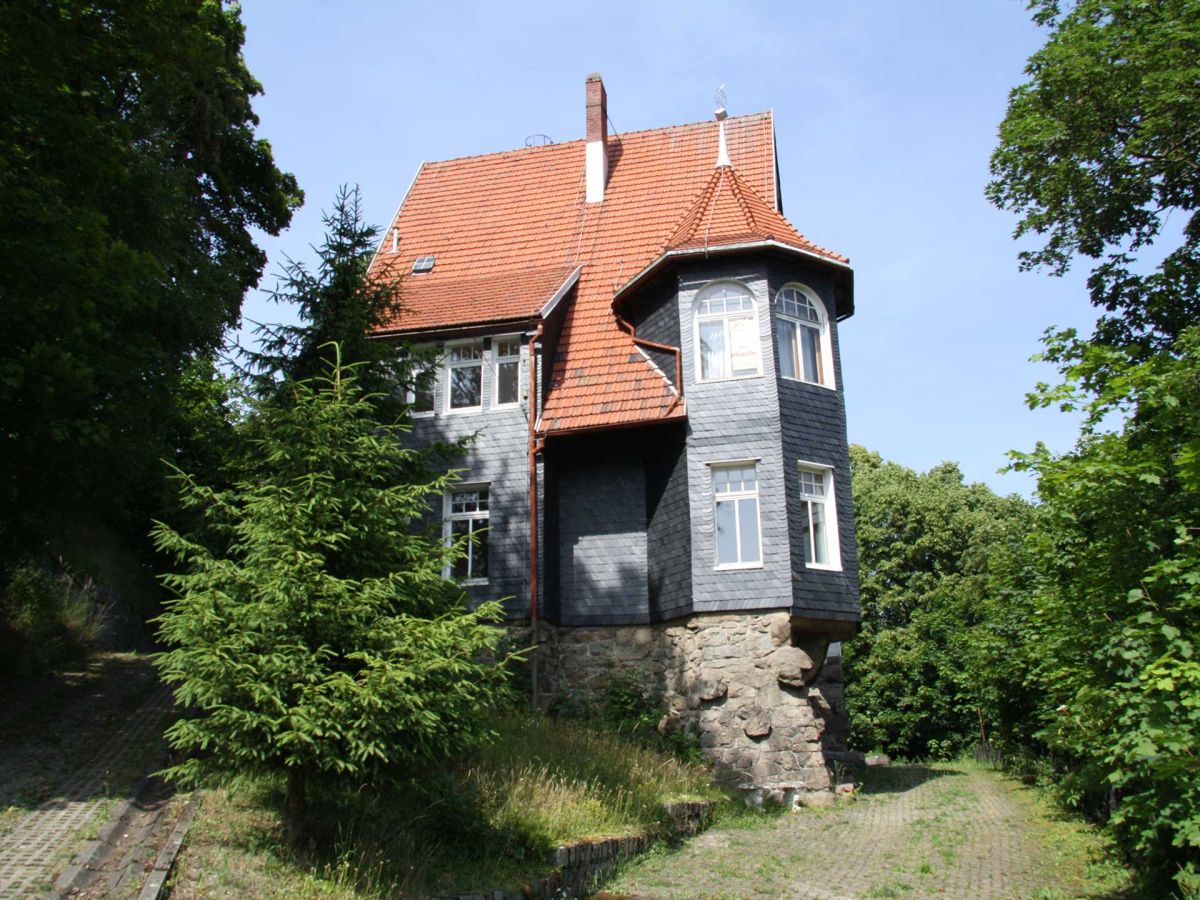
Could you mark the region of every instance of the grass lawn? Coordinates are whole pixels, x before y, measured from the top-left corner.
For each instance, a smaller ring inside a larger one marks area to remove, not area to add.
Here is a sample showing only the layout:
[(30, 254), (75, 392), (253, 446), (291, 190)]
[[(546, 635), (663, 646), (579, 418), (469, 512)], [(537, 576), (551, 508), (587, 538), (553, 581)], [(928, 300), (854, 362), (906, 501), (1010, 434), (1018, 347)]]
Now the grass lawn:
[(721, 799), (725, 796), (711, 784), (705, 768), (648, 748), (619, 735), (594, 731), (577, 724), (518, 713), (496, 721), (497, 741), (450, 771), (403, 790), (360, 795), (328, 817), (330, 850), (321, 853), (292, 851), (282, 841), (282, 784), (268, 779), (242, 779), (207, 792), (174, 877), (173, 897), (318, 897), (425, 896), (430, 893), (512, 888), (552, 870), (544, 861), (549, 848), (589, 838), (638, 834), (659, 827), (662, 803), (681, 799)]

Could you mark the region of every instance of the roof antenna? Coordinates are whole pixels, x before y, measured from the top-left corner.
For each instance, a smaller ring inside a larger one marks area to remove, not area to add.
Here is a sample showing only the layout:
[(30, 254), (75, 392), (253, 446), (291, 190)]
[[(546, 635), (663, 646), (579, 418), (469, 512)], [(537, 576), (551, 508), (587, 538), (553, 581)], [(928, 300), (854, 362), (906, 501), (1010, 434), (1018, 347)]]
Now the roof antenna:
[(731, 166), (731, 162), (728, 154), (725, 124), (727, 116), (725, 84), (723, 82), (714, 93), (714, 100), (716, 104), (715, 117), (719, 124), (717, 167)]
[(544, 146), (551, 145), (555, 143), (547, 134), (536, 133), (529, 136), (525, 139), (525, 147)]

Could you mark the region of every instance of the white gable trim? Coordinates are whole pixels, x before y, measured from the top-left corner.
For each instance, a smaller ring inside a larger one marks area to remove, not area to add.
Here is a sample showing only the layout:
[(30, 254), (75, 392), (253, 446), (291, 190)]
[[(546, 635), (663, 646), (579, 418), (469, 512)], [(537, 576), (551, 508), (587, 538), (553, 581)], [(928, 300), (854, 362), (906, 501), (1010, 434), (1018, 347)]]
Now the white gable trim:
[(393, 229), (397, 227), (397, 222), (404, 205), (426, 163), (422, 161), (404, 193), (386, 231), (384, 232), (368, 267), (368, 271), (373, 267), (377, 258), (390, 238)]
[(573, 270), (551, 298), (542, 308), (539, 313), (540, 318), (544, 319), (551, 314), (563, 298), (576, 283), (580, 276), (583, 267), (580, 265)]

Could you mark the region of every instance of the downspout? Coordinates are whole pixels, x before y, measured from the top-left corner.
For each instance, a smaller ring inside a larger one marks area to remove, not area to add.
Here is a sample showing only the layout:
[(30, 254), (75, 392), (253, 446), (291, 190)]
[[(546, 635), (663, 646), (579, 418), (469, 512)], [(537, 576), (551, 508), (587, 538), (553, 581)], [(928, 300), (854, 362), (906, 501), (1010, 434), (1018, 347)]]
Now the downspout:
[(652, 341), (637, 336), (636, 327), (625, 319), (614, 309), (614, 315), (620, 328), (629, 334), (635, 345), (643, 346), (664, 352), (668, 352), (674, 355), (676, 366), (676, 396), (664, 414), (669, 415), (679, 403), (683, 395), (682, 364), (681, 348)]
[(544, 446), (544, 441), (538, 438), (536, 427), (538, 416), (537, 366), (536, 346), (543, 334), (543, 322), (539, 321), (529, 341), (528, 448), (529, 481), (530, 561), (529, 579), (530, 589), (530, 612), (532, 647), (531, 673), (532, 677), (532, 707), (536, 711), (539, 705), (539, 648), (540, 642), (538, 608), (538, 504), (537, 481), (537, 456)]

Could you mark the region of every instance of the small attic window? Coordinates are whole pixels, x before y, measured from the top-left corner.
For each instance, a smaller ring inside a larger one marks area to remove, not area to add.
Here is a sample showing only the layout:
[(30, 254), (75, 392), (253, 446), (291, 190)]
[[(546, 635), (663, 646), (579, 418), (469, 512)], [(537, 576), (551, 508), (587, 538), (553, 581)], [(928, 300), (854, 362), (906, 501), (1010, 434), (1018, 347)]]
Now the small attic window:
[(412, 274), (426, 273), (431, 271), (436, 261), (436, 257), (432, 255), (417, 257), (412, 266)]

